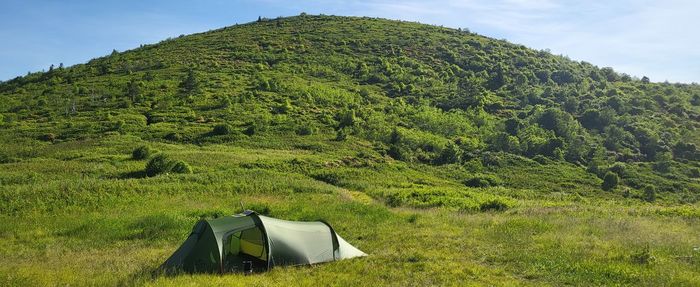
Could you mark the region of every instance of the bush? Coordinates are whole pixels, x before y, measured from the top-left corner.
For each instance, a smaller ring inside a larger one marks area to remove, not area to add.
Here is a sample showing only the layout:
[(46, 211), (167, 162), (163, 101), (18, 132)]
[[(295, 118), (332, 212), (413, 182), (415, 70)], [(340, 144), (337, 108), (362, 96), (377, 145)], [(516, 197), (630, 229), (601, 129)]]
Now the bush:
[(312, 135), (316, 132), (316, 128), (312, 126), (308, 125), (304, 125), (297, 130), (297, 134), (303, 136), (308, 135)]
[(112, 123), (112, 127), (111, 130), (114, 131), (121, 131), (124, 127), (126, 124), (124, 120), (119, 120)]
[(182, 140), (182, 136), (179, 134), (175, 132), (172, 132), (165, 135), (164, 138), (165, 139), (169, 141), (178, 142)]
[(233, 128), (230, 125), (226, 124), (219, 124), (215, 126), (214, 127), (211, 133), (214, 135), (227, 135), (232, 133), (233, 132)]
[(501, 184), (501, 180), (496, 177), (492, 175), (488, 175), (480, 174), (472, 177), (463, 181), (463, 184), (469, 187), (484, 187), (497, 186)]
[(656, 161), (653, 165), (653, 169), (661, 173), (667, 173), (671, 171), (672, 156), (670, 153), (666, 152), (667, 153), (661, 153), (656, 156)]
[(414, 214), (416, 213), (409, 215), (407, 219), (407, 222), (410, 223), (416, 223), (416, 221), (417, 221), (419, 217), (418, 214)]
[(257, 132), (258, 128), (253, 124), (251, 123), (244, 129), (243, 133), (248, 136), (252, 136), (253, 135)]
[(9, 163), (19, 162), (20, 160), (16, 158), (2, 152), (0, 152), (0, 164)]
[(550, 163), (551, 161), (550, 159), (542, 155), (535, 155), (532, 159), (538, 163), (544, 165)]
[(150, 156), (152, 152), (150, 148), (147, 146), (140, 146), (133, 150), (132, 154), (132, 158), (136, 160), (141, 160), (146, 159)]
[(57, 137), (56, 134), (52, 133), (48, 133), (39, 137), (40, 140), (44, 141), (53, 142), (55, 141)]
[(690, 171), (690, 176), (694, 178), (700, 178), (700, 169), (696, 168), (692, 168)]
[(604, 190), (608, 191), (613, 189), (618, 185), (619, 181), (619, 176), (615, 173), (614, 173), (610, 171), (605, 174), (605, 175), (603, 179), (602, 188)]
[(189, 164), (181, 160), (173, 160), (169, 159), (167, 155), (161, 153), (157, 154), (150, 159), (146, 165), (145, 172), (147, 176), (154, 176), (159, 174), (171, 172), (180, 173), (192, 173), (192, 169)]
[(174, 162), (172, 169), (173, 172), (178, 173), (182, 173), (187, 174), (192, 173), (192, 169), (190, 165), (187, 163), (181, 160), (177, 160), (179, 161)]
[(631, 261), (637, 264), (643, 265), (647, 265), (654, 262), (656, 258), (652, 254), (650, 250), (648, 243), (645, 247), (638, 251), (633, 253), (630, 257)]
[(170, 172), (174, 166), (174, 162), (169, 159), (166, 155), (161, 153), (154, 156), (148, 161), (145, 167), (145, 171), (146, 175), (150, 177), (160, 174)]
[(481, 203), (479, 207), (480, 211), (484, 212), (491, 211), (503, 211), (509, 208), (509, 204), (508, 203), (498, 199), (492, 199)]
[(655, 186), (651, 185), (647, 185), (644, 189), (644, 200), (648, 202), (654, 202), (656, 199), (656, 190)]
[(624, 163), (620, 162), (616, 162), (616, 163), (612, 165), (609, 169), (611, 171), (615, 173), (620, 177), (625, 177), (627, 174), (626, 170), (626, 166)]
[(462, 156), (462, 150), (455, 143), (449, 142), (445, 148), (441, 152), (439, 156), (435, 159), (434, 163), (439, 165), (446, 164), (456, 163), (460, 161)]
[(344, 128), (341, 128), (337, 131), (335, 140), (338, 141), (345, 141), (347, 138), (347, 133), (346, 133)]

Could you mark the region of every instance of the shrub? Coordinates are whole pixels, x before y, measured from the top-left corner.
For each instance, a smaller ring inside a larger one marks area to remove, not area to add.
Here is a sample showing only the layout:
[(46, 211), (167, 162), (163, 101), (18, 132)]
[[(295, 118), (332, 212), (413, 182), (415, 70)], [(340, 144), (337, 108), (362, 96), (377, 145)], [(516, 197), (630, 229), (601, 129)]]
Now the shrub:
[(182, 140), (182, 136), (179, 134), (175, 132), (172, 132), (165, 135), (164, 138), (165, 139), (169, 141), (171, 141), (178, 142)]
[(615, 173), (614, 173), (610, 171), (605, 174), (605, 175), (603, 179), (602, 188), (604, 190), (608, 191), (613, 189), (618, 185), (619, 181), (619, 176)]
[(136, 160), (141, 160), (146, 159), (150, 156), (152, 152), (150, 148), (147, 146), (140, 146), (133, 150), (132, 154), (132, 158)]
[(16, 158), (2, 152), (0, 152), (0, 164), (9, 163), (19, 162), (19, 159)]
[(338, 141), (345, 141), (347, 138), (347, 133), (346, 133), (344, 128), (341, 128), (337, 131), (335, 140)]
[(625, 177), (627, 175), (626, 170), (626, 166), (624, 163), (620, 162), (616, 162), (616, 163), (612, 165), (609, 169), (611, 171), (615, 173), (619, 176), (621, 177)]
[(696, 168), (692, 168), (690, 171), (690, 176), (694, 178), (700, 178), (700, 169)]
[(251, 136), (255, 134), (258, 129), (255, 124), (250, 123), (252, 124), (248, 124), (248, 126), (244, 129), (243, 133), (248, 136)]
[(230, 125), (226, 124), (219, 124), (215, 126), (214, 127), (211, 133), (214, 135), (227, 135), (232, 133), (233, 132), (233, 128)]
[(501, 183), (500, 179), (492, 175), (477, 174), (477, 175), (463, 181), (463, 184), (469, 187), (484, 187), (497, 186), (501, 184)]
[(445, 148), (441, 152), (438, 158), (435, 159), (434, 163), (439, 165), (446, 164), (456, 163), (460, 161), (462, 155), (462, 151), (455, 143), (449, 142)]
[(647, 185), (644, 189), (644, 200), (648, 202), (654, 202), (656, 199), (656, 190), (655, 186), (651, 185)]
[(480, 211), (484, 212), (489, 211), (503, 211), (509, 208), (509, 204), (499, 199), (492, 199), (481, 203), (479, 207)]
[(297, 134), (303, 136), (307, 135), (311, 135), (315, 133), (316, 132), (316, 128), (312, 126), (308, 125), (303, 125), (305, 126), (301, 126), (297, 131)]
[(169, 159), (167, 155), (160, 153), (152, 157), (147, 163), (145, 168), (145, 172), (147, 176), (154, 176), (159, 174), (171, 172), (180, 173), (192, 173), (192, 169), (189, 164), (181, 160), (173, 160)]
[(419, 216), (417, 216), (419, 215), (414, 213), (414, 214), (409, 215), (407, 219), (407, 222), (410, 223), (416, 223), (417, 220)]
[(670, 172), (671, 168), (672, 156), (670, 153), (666, 152), (667, 153), (661, 153), (656, 156), (656, 161), (653, 165), (653, 169), (661, 173), (666, 173)]
[(57, 137), (56, 134), (52, 133), (48, 133), (39, 137), (40, 140), (44, 141), (53, 142), (55, 141)]
[(169, 159), (166, 154), (162, 154), (157, 154), (150, 159), (147, 163), (145, 167), (145, 172), (147, 176), (154, 176), (162, 173), (166, 173), (171, 171), (175, 163)]
[(651, 251), (648, 244), (643, 248), (633, 253), (630, 257), (631, 261), (637, 264), (643, 265), (647, 265), (654, 262), (656, 258), (651, 253)]
[(179, 161), (174, 162), (172, 169), (173, 172), (178, 173), (182, 173), (187, 174), (192, 173), (192, 169), (190, 165), (187, 163), (181, 160), (177, 160)]
[(354, 126), (356, 123), (356, 114), (354, 110), (346, 110), (338, 115), (337, 117), (339, 122), (339, 128), (350, 127)]
[(119, 120), (112, 123), (112, 131), (121, 131), (124, 127), (126, 124), (124, 120)]
[(546, 157), (542, 155), (535, 155), (532, 159), (538, 163), (541, 164), (547, 164), (551, 162), (551, 160)]

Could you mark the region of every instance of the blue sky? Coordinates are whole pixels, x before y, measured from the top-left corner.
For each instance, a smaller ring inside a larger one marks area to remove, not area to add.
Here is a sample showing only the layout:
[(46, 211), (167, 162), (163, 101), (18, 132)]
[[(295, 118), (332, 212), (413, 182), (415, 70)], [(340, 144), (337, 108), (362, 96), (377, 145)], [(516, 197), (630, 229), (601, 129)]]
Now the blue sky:
[(700, 1), (690, 0), (649, 1), (643, 0), (593, 0), (587, 1), (555, 0), (501, 0), (483, 1), (471, 0), (399, 1), (377, 0), (360, 1), (350, 0), (320, 0), (298, 1), (272, 0), (148, 1), (97, 1), (67, 0), (63, 1), (13, 0), (0, 0), (0, 80), (6, 80), (31, 71), (45, 70), (52, 64), (72, 65), (108, 54), (114, 49), (122, 51), (183, 34), (188, 34), (256, 20), (258, 16), (269, 17), (297, 15), (301, 12), (316, 14), (367, 16), (407, 20), (456, 28), (466, 28), (483, 35), (525, 45), (537, 49), (550, 49), (553, 53), (566, 55), (575, 60), (583, 60), (602, 67), (609, 66), (634, 76), (648, 76), (653, 81), (700, 82), (700, 17), (696, 16), (700, 8)]

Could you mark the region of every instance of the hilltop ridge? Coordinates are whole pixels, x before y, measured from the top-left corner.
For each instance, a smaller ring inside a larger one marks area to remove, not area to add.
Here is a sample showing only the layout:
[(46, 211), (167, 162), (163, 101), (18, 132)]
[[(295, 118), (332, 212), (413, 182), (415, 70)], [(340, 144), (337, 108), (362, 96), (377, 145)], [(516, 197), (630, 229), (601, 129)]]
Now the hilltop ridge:
[[(624, 184), (638, 190), (653, 184), (664, 190), (686, 190), (689, 197), (697, 201), (697, 153), (700, 89), (695, 85), (653, 83), (582, 62), (467, 32), (416, 23), (367, 18), (304, 15), (286, 18), (268, 19), (172, 39), (89, 61), (83, 64), (18, 78), (0, 85), (5, 130), (18, 137), (35, 139), (47, 136), (58, 141), (95, 137), (108, 132), (132, 133), (146, 140), (192, 143), (245, 142), (252, 136), (270, 137), (276, 134), (327, 134), (335, 138), (350, 135), (376, 144), (379, 152), (398, 160), (436, 164), (467, 162), (492, 152), (574, 163), (602, 178), (612, 166)], [(221, 137), (205, 136), (215, 124), (226, 124), (236, 133)], [(158, 127), (173, 123), (177, 129)], [(33, 129), (15, 129), (29, 124)], [(619, 169), (635, 170), (627, 175)]]

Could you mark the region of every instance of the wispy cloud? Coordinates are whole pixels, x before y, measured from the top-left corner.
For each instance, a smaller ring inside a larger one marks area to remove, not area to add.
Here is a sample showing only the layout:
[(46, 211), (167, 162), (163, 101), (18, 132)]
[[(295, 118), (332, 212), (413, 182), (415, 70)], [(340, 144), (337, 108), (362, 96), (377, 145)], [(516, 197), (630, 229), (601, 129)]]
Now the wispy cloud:
[(484, 35), (505, 39), (539, 49), (550, 49), (555, 53), (567, 55), (576, 60), (583, 60), (602, 66), (611, 66), (619, 70), (639, 77), (646, 75), (657, 81), (665, 80), (687, 82), (700, 82), (700, 50), (696, 49), (700, 43), (700, 39), (692, 28), (700, 26), (700, 19), (693, 15), (700, 11), (700, 1), (685, 0), (655, 1), (636, 1), (632, 0), (608, 1), (500, 0), (488, 1), (466, 0), (410, 1), (397, 2), (384, 0), (365, 1), (339, 1), (355, 7), (356, 11), (374, 16), (405, 19), (454, 27), (465, 27)]

